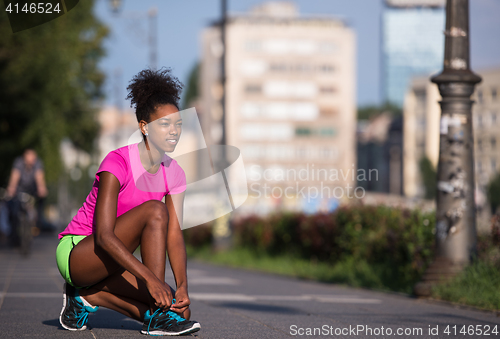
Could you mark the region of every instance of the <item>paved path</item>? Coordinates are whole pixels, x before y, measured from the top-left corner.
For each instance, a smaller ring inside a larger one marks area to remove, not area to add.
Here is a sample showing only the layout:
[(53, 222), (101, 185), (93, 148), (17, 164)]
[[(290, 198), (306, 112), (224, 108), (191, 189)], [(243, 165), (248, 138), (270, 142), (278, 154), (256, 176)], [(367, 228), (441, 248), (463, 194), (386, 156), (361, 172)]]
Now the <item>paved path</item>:
[[(219, 267), (189, 261), (188, 271), (193, 318), (201, 323), (203, 329), (192, 336), (200, 338), (289, 338), (316, 332), (330, 335), (303, 335), (308, 338), (318, 337), (345, 338), (499, 338), (500, 334), (496, 335), (491, 332), (495, 327), (500, 331), (500, 318), (490, 313), (460, 309), (445, 305), (436, 304), (400, 296), (286, 278), (272, 275)], [(88, 319), (90, 330), (75, 333), (63, 330), (58, 321), (62, 300), (61, 294), (63, 283), (55, 264), (56, 238), (45, 236), (34, 239), (33, 254), (25, 260), (12, 250), (0, 249), (0, 338), (145, 338), (139, 332), (141, 324), (110, 310), (102, 309)], [(465, 324), (468, 331), (490, 328), (490, 335), (461, 335), (460, 331)], [(429, 328), (438, 331), (437, 335), (429, 335)], [(443, 333), (449, 324), (450, 335)], [(457, 335), (453, 334), (455, 324)]]

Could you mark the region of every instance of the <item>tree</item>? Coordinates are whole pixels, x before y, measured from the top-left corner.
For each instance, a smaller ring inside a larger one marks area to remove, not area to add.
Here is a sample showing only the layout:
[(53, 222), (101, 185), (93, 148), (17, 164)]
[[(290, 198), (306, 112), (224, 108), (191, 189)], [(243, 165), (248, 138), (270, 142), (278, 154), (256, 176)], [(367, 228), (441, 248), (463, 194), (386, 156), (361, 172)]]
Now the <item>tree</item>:
[(366, 106), (358, 108), (358, 120), (368, 120), (373, 117), (379, 115), (383, 113), (387, 113), (393, 117), (397, 117), (402, 115), (402, 111), (400, 107), (396, 105), (389, 102), (387, 102), (380, 106), (372, 105)]
[(497, 173), (491, 180), (488, 185), (487, 190), (487, 197), (491, 207), (492, 213), (496, 213), (497, 210), (500, 206), (500, 173)]
[(197, 99), (199, 95), (199, 78), (200, 64), (198, 61), (192, 68), (190, 72), (183, 100), (183, 109), (186, 109), (191, 104), (193, 100)]
[(105, 76), (98, 68), (98, 62), (104, 54), (102, 43), (108, 32), (108, 28), (99, 21), (93, 13), (94, 0), (80, 2), (77, 6), (66, 14), (45, 24), (13, 34), (5, 11), (0, 14), (0, 155), (2, 159), (0, 163), (0, 184), (5, 185), (14, 158), (22, 153), (25, 148), (34, 148), (44, 160), (48, 182), (55, 181), (62, 167), (59, 152), (59, 146), (62, 139), (67, 137), (79, 148), (88, 152), (92, 150), (98, 127), (95, 117), (96, 101), (102, 98), (101, 88)]

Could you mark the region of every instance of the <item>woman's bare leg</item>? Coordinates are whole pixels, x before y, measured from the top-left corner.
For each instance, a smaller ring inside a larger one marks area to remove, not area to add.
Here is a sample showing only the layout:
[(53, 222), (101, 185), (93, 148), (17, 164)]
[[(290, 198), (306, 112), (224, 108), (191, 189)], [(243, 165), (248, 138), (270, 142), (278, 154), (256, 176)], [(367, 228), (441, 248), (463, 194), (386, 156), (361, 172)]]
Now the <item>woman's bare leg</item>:
[[(118, 264), (103, 250), (95, 245), (94, 236), (91, 235), (79, 242), (72, 251), (70, 257), (70, 274), (75, 286), (93, 286), (89, 289), (80, 291), (81, 295), (90, 303), (96, 306), (103, 306), (114, 310), (137, 319), (142, 319), (144, 313), (149, 307), (153, 308), (154, 304), (145, 285), (134, 276), (125, 270)], [(165, 278), (166, 252), (166, 244), (168, 224), (168, 211), (166, 205), (159, 201), (148, 201), (134, 208), (117, 218), (114, 230), (115, 235), (119, 238), (131, 253), (140, 245), (143, 263), (163, 282)], [(190, 312), (184, 312), (188, 317)]]
[[(168, 226), (168, 211), (166, 205), (160, 201), (148, 201), (125, 213), (116, 219), (114, 233), (132, 254), (140, 244), (143, 263), (157, 276), (159, 280), (164, 281), (165, 275), (166, 253), (166, 238)], [(94, 235), (90, 235), (78, 243), (71, 252), (70, 259), (70, 275), (76, 286), (90, 286), (98, 283), (122, 268), (109, 254), (101, 248), (95, 245)]]
[[(112, 309), (137, 320), (143, 321), (143, 316), (146, 310), (150, 309), (149, 302), (149, 294), (144, 283), (138, 279), (129, 272), (122, 269), (104, 280), (88, 289), (80, 290), (80, 295), (86, 299), (91, 304), (95, 306), (101, 306)], [(190, 319), (190, 309), (188, 308), (180, 315), (186, 319)], [(175, 295), (175, 292), (170, 286), (172, 295)]]

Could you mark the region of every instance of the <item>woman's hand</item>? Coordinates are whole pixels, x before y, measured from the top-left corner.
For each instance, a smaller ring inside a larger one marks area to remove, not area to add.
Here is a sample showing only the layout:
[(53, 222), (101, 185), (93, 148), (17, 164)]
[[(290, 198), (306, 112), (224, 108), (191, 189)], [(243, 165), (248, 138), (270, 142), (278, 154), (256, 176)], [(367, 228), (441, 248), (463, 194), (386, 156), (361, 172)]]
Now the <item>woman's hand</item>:
[(188, 290), (184, 287), (180, 287), (176, 290), (175, 294), (175, 298), (176, 300), (175, 304), (172, 304), (171, 309), (173, 311), (177, 313), (181, 314), (189, 307), (190, 303), (189, 297), (187, 291)]
[(154, 278), (150, 279), (146, 282), (146, 286), (150, 294), (153, 299), (156, 306), (161, 308), (166, 309), (170, 307), (173, 296), (169, 287), (169, 286), (161, 282), (158, 278), (154, 277)]

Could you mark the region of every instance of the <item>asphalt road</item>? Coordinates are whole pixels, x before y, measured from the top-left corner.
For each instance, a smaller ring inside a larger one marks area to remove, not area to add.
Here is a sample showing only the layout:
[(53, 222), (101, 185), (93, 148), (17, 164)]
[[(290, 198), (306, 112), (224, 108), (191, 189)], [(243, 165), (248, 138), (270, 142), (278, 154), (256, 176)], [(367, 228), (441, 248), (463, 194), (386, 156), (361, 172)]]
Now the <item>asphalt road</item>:
[[(188, 262), (189, 291), (192, 302), (192, 318), (200, 322), (202, 330), (192, 335), (199, 338), (289, 338), (293, 337), (320, 338), (499, 338), (500, 332), (495, 335), (494, 330), (500, 331), (500, 319), (495, 314), (423, 301), (396, 294), (388, 294), (292, 279), (273, 275), (220, 267), (194, 262)], [(25, 260), (15, 250), (0, 248), (0, 338), (145, 338), (139, 332), (142, 324), (109, 310), (102, 309), (89, 317), (89, 329), (81, 332), (68, 332), (59, 325), (58, 318), (62, 303), (62, 292), (63, 280), (60, 276), (55, 263), (55, 250), (58, 239), (54, 236), (42, 236), (35, 239), (31, 256)]]

